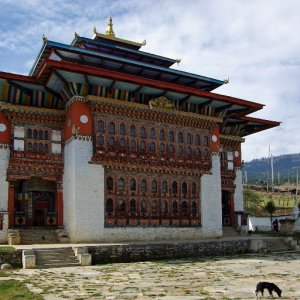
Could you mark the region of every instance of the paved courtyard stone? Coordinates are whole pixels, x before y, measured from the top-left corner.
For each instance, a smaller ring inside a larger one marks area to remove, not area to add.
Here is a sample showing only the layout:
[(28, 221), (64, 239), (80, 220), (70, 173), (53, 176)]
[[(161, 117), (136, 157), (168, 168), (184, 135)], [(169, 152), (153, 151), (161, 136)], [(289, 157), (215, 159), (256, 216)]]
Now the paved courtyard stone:
[[(278, 254), (249, 255), (199, 259), (189, 259), (148, 262), (120, 263), (83, 267), (77, 267), (50, 269), (18, 270), (11, 271), (11, 278), (24, 282), (30, 290), (40, 294), (47, 300), (70, 299), (79, 300), (106, 299), (110, 300), (129, 299), (145, 300), (150, 299), (175, 300), (218, 299), (255, 299), (254, 289), (258, 281), (270, 281), (276, 283), (283, 290), (282, 299), (300, 299), (300, 252), (290, 252)], [(266, 290), (264, 299), (271, 298)]]

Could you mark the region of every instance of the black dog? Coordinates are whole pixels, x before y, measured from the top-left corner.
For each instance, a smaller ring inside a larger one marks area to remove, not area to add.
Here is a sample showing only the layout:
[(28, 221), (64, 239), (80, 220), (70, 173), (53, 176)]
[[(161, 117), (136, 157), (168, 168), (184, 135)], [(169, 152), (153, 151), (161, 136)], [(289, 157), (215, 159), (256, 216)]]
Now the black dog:
[(270, 295), (273, 297), (273, 296), (272, 292), (275, 291), (280, 298), (281, 296), (282, 291), (276, 284), (269, 282), (259, 282), (256, 287), (256, 291), (255, 292), (257, 297), (257, 295), (260, 291), (263, 297), (264, 293), (264, 289), (267, 289)]

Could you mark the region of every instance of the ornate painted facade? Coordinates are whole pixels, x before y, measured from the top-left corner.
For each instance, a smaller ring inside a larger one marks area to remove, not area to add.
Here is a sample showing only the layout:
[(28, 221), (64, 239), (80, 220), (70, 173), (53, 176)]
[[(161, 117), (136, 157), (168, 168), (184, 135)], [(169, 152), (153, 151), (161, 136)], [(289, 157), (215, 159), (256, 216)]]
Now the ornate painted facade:
[(112, 241), (198, 238), (204, 236), (221, 236), (223, 226), (235, 227), (244, 225), (241, 168), (241, 144), (247, 135), (279, 125), (277, 122), (252, 118), (247, 115), (264, 107), (260, 104), (211, 92), (225, 82), (169, 68), (178, 60), (163, 57), (141, 51), (140, 47), (146, 44), (128, 41), (114, 36), (111, 19), (106, 34), (99, 34), (95, 28), (93, 40), (76, 34), (71, 46), (51, 41), (44, 37), (42, 48), (28, 76), (0, 72), (0, 240), (5, 241), (8, 228), (37, 227), (65, 228), (72, 241)]

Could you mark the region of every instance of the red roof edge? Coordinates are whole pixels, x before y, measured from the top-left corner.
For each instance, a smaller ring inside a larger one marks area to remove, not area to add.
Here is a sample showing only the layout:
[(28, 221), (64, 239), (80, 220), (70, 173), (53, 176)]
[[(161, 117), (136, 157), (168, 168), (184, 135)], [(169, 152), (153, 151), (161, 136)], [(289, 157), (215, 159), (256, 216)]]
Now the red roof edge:
[(259, 123), (263, 125), (268, 125), (272, 127), (274, 127), (279, 126), (282, 122), (273, 121), (269, 120), (256, 118), (247, 116), (243, 116), (239, 118), (241, 120), (250, 121)]
[(34, 78), (26, 75), (22, 75), (13, 73), (4, 72), (0, 71), (0, 78), (2, 78), (10, 80), (14, 80), (23, 81), (31, 83), (39, 84)]
[(214, 93), (199, 90), (194, 88), (186, 87), (178, 85), (172, 83), (168, 83), (155, 80), (117, 72), (109, 70), (93, 68), (79, 65), (75, 65), (64, 62), (47, 59), (41, 67), (36, 77), (37, 81), (41, 75), (46, 67), (53, 67), (60, 68), (73, 71), (79, 73), (81, 72), (91, 74), (97, 76), (103, 76), (135, 83), (142, 85), (146, 85), (154, 87), (168, 90), (175, 91), (185, 94), (191, 94), (196, 96), (200, 96), (216, 100), (219, 100), (235, 104), (244, 106), (258, 110), (262, 109), (264, 105), (259, 103)]

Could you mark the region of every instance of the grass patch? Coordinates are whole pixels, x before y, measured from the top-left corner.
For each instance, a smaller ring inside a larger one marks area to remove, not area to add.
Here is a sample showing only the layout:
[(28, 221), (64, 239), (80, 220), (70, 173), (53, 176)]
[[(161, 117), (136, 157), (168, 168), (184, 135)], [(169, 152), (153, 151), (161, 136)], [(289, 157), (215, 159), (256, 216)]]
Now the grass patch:
[(7, 247), (0, 247), (0, 252), (12, 252), (17, 250), (13, 247), (5, 246)]
[(44, 298), (40, 295), (36, 294), (29, 291), (27, 287), (24, 286), (21, 282), (14, 280), (6, 280), (4, 281), (0, 281), (0, 291), (1, 299), (12, 300), (25, 300), (29, 299), (34, 300), (41, 300)]

